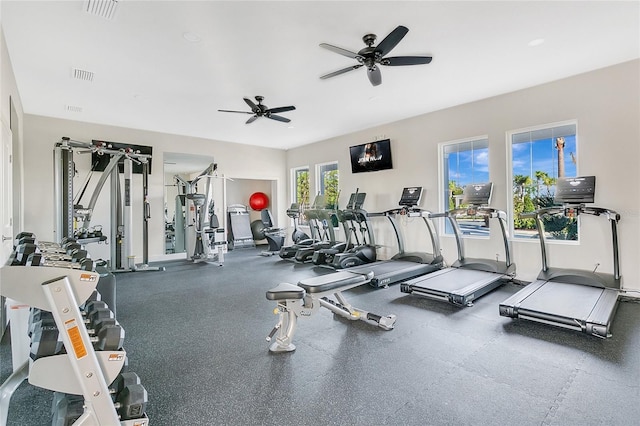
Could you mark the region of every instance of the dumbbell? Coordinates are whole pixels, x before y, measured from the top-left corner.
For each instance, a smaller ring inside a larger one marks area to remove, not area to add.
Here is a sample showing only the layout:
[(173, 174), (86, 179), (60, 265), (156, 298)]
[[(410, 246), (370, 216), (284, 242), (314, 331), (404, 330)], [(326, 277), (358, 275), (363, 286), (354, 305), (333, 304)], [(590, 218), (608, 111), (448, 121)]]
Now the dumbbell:
[(148, 395), (146, 390), (142, 384), (136, 383), (124, 387), (120, 392), (116, 394), (114, 406), (119, 415), (121, 420), (127, 420), (140, 418), (145, 415), (146, 407), (148, 400)]
[(14, 249), (19, 245), (23, 243), (30, 243), (35, 244), (37, 241), (36, 235), (34, 233), (28, 232), (20, 232), (14, 237), (13, 246)]
[[(105, 303), (101, 301), (93, 301), (88, 304), (90, 310), (86, 313), (84, 321), (94, 349), (99, 351), (110, 350), (120, 350), (123, 346), (125, 334), (124, 330), (115, 319)], [(31, 338), (31, 358), (35, 360), (41, 357), (63, 353), (63, 343), (59, 335), (59, 331), (52, 314), (46, 311), (32, 310), (30, 317), (29, 331)]]
[[(34, 361), (41, 357), (54, 355), (63, 353), (64, 346), (59, 335), (59, 329), (55, 323), (47, 320), (42, 320), (35, 324), (32, 332), (30, 356)], [(91, 329), (90, 340), (93, 346), (96, 351), (116, 351), (122, 349), (124, 341), (124, 329), (113, 319), (106, 319), (98, 322), (95, 329)]]
[(70, 255), (76, 250), (82, 250), (82, 245), (76, 242), (68, 242), (62, 245), (59, 245), (55, 243), (48, 244), (44, 244), (38, 243), (38, 247), (41, 252), (49, 253), (54, 254), (65, 254)]
[(11, 265), (25, 265), (29, 254), (36, 252), (38, 250), (36, 245), (32, 243), (22, 243), (17, 246), (11, 255), (10, 259), (11, 261)]
[(61, 245), (63, 245), (70, 242), (77, 242), (77, 240), (75, 238), (71, 237), (63, 237), (60, 242)]
[(94, 271), (95, 269), (95, 262), (91, 259), (87, 258), (73, 259), (65, 259), (53, 256), (52, 260), (46, 257), (46, 254), (35, 252), (37, 253), (32, 253), (27, 256), (26, 265), (31, 266), (43, 266), (67, 268)]
[(54, 355), (61, 353), (64, 346), (60, 338), (58, 328), (55, 321), (44, 319), (34, 323), (31, 335), (31, 340), (30, 357), (34, 361), (42, 357)]
[(140, 377), (134, 372), (121, 372), (111, 384), (110, 383), (109, 390), (111, 395), (114, 401), (119, 393), (123, 390), (128, 386), (132, 385), (141, 384)]
[(84, 412), (84, 398), (80, 395), (70, 395), (55, 391), (52, 404), (52, 426), (72, 426), (76, 421)]
[(39, 248), (39, 250), (29, 255), (27, 261), (27, 265), (34, 266), (40, 266), (40, 261), (66, 261), (77, 262), (91, 257), (86, 250), (79, 249), (75, 249), (67, 253), (46, 251)]

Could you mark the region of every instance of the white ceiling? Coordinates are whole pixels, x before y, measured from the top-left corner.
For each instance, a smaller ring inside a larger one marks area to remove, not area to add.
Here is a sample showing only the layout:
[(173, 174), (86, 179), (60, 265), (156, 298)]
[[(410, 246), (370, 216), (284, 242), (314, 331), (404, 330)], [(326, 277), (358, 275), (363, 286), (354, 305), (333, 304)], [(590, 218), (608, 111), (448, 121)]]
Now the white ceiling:
[[(640, 57), (640, 2), (551, 1), (547, 2), (417, 1), (119, 1), (113, 20), (85, 13), (86, 1), (1, 1), (2, 25), (25, 113), (278, 148), (290, 148), (573, 75)], [(382, 68), (382, 86), (371, 87), (363, 68), (324, 81), (318, 76), (355, 64), (354, 60), (319, 47), (323, 41), (355, 52), (364, 47), (362, 35), (376, 33), (379, 42), (399, 24), (410, 30), (389, 56), (433, 55), (431, 65)], [(295, 105), (297, 110), (280, 114), (293, 120), (288, 124), (262, 118), (246, 126), (248, 115), (223, 113), (217, 109), (248, 110), (242, 98), (263, 95), (269, 107)], [(92, 83), (71, 78), (73, 67), (95, 73)], [(183, 34), (200, 37), (200, 41), (190, 43)], [(529, 47), (530, 40), (545, 39), (541, 45)], [(66, 111), (66, 106), (81, 107), (81, 112)]]

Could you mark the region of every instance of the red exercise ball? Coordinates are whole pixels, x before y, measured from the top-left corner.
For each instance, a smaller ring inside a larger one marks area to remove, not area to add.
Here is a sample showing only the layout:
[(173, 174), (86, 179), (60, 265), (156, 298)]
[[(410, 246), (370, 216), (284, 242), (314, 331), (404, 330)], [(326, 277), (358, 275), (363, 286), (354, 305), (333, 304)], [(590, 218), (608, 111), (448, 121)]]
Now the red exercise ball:
[(253, 210), (260, 211), (268, 207), (269, 203), (269, 198), (265, 193), (261, 192), (255, 192), (250, 196), (249, 203), (250, 206)]

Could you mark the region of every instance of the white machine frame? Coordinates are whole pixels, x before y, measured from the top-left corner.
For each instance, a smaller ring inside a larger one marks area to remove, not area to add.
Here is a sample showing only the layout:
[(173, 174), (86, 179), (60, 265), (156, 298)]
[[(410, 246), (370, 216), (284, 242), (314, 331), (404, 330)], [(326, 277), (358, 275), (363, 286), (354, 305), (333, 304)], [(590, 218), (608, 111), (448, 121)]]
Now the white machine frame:
[[(326, 308), (336, 314), (350, 320), (361, 320), (372, 323), (385, 330), (393, 330), (396, 319), (395, 315), (382, 316), (354, 307), (347, 301), (342, 292), (364, 284), (372, 279), (373, 273), (362, 274), (345, 271), (340, 271), (330, 275), (332, 280), (327, 281), (326, 276), (321, 276), (303, 280), (297, 285), (282, 283), (265, 293), (268, 300), (277, 300), (277, 306), (273, 313), (279, 315), (279, 320), (266, 339), (269, 343), (276, 336), (275, 340), (268, 349), (272, 352), (290, 352), (296, 349), (292, 342), (297, 326), (297, 317), (310, 317), (322, 307)], [(335, 300), (328, 298), (333, 295)]]
[(149, 426), (149, 420), (144, 414), (143, 418), (121, 421), (115, 407), (108, 388), (123, 368), (126, 356), (126, 351), (95, 351), (84, 323), (79, 306), (86, 301), (95, 289), (99, 279), (99, 274), (95, 272), (59, 267), (25, 266), (5, 266), (0, 269), (1, 295), (52, 313), (66, 349), (66, 354), (43, 357), (33, 361), (29, 356), (18, 366), (14, 365), (14, 371), (0, 387), (0, 426), (6, 426), (11, 396), (26, 378), (30, 384), (47, 389), (71, 394), (84, 395), (84, 414), (74, 422), (74, 426), (117, 425), (136, 426)]

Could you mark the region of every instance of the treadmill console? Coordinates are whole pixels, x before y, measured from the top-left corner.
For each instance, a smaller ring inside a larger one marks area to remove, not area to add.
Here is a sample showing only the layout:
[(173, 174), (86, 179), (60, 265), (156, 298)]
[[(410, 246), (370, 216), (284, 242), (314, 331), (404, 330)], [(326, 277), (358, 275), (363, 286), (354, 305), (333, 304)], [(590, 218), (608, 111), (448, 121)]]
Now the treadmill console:
[(492, 184), (490, 181), (489, 183), (471, 184), (467, 185), (464, 189), (463, 196), (463, 203), (474, 206), (485, 206), (489, 205), (492, 193)]
[(558, 178), (556, 185), (556, 190), (554, 198), (554, 203), (559, 204), (571, 204), (594, 203), (595, 188), (595, 176), (586, 176), (584, 177), (562, 178)]
[(401, 198), (398, 205), (409, 208), (419, 205), (421, 200), (423, 190), (422, 187), (407, 187), (403, 189)]

